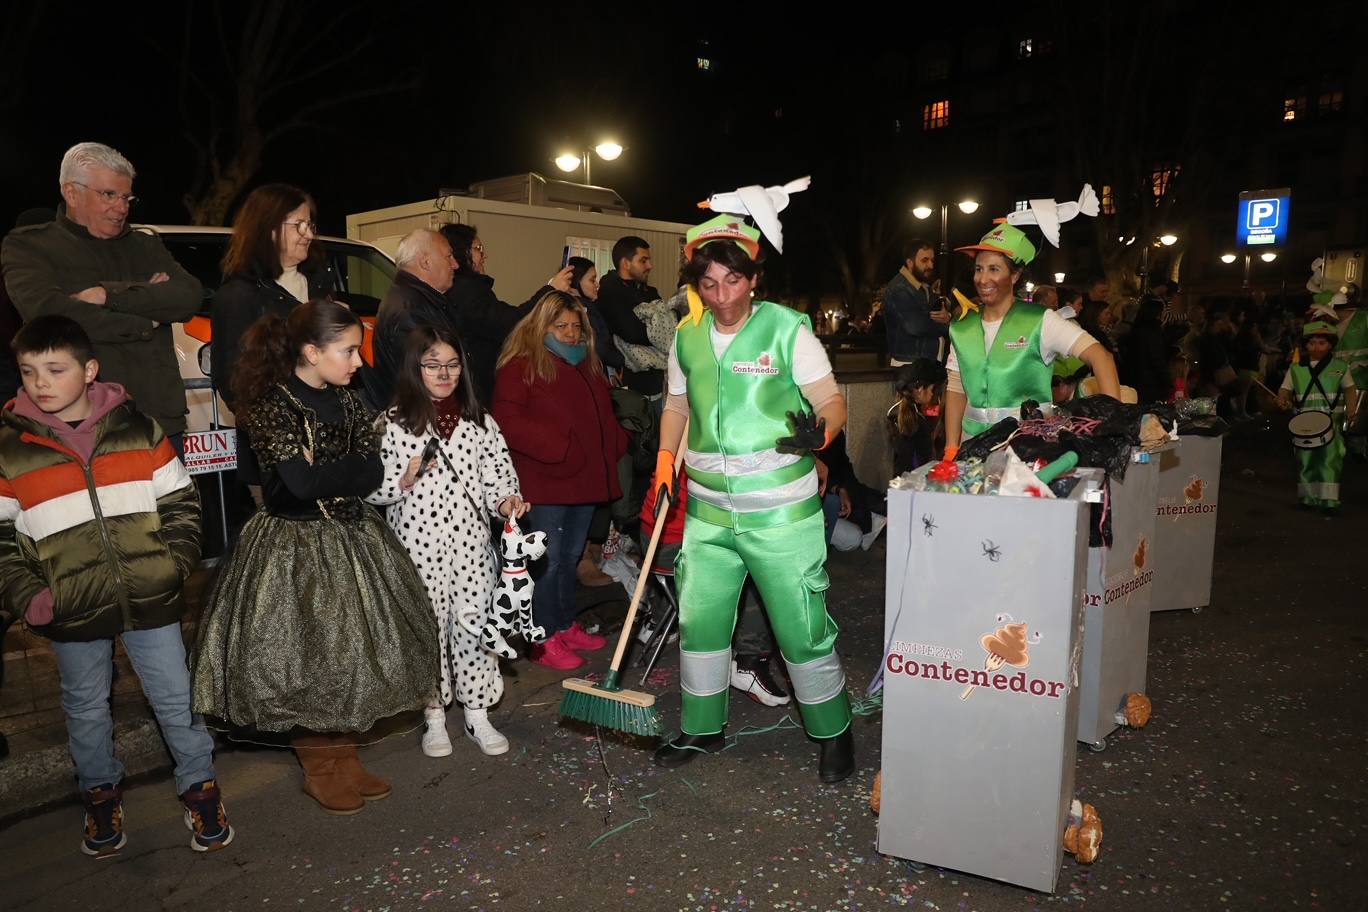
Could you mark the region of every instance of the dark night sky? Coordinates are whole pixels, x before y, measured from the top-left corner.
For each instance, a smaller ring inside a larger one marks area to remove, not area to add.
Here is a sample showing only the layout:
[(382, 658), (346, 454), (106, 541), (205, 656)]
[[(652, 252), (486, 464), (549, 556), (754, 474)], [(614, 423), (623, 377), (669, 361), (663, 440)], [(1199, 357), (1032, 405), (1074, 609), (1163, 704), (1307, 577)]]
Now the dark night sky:
[[(784, 69), (801, 60), (839, 73), (838, 57), (857, 48), (832, 41), (831, 31), (808, 31), (811, 22), (766, 25), (760, 15), (731, 42), (701, 26), (702, 18), (674, 5), (664, 14), (627, 8), (625, 21), (606, 4), (561, 4), (531, 12), (521, 4), (401, 4), (367, 5), (356, 21), (377, 34), (375, 48), (341, 74), (341, 91), (412, 77), (412, 88), (380, 98), (361, 100), (327, 112), (328, 129), (296, 132), (271, 147), (254, 183), (283, 180), (300, 184), (318, 196), (327, 229), (340, 232), (345, 213), (432, 197), (439, 186), (463, 187), (476, 180), (533, 170), (560, 177), (550, 159), (562, 148), (610, 134), (629, 149), (617, 163), (595, 165), (594, 182), (614, 186), (641, 216), (685, 220), (697, 215), (691, 204), (708, 193), (759, 180), (776, 182), (796, 175), (768, 173), (762, 155), (746, 154), (728, 164), (729, 156), (764, 141), (761, 135), (744, 142), (737, 124), (727, 133), (714, 129), (716, 109), (706, 98), (720, 82), (733, 89), (754, 82), (768, 92), (793, 76)], [(119, 8), (86, 14), (79, 29), (111, 52), (58, 61), (70, 26), (55, 4), (46, 4), (27, 49), (22, 86), (0, 142), (0, 226), (26, 207), (55, 203), (59, 155), (73, 142), (90, 139), (106, 142), (125, 153), (139, 170), (137, 220), (185, 222), (179, 199), (190, 179), (192, 162), (176, 103), (177, 71), (173, 55), (182, 44), (180, 11), (149, 13)], [(195, 23), (195, 70), (221, 87), (231, 78), (216, 58), (207, 14)], [(699, 41), (711, 37), (719, 68), (710, 81), (694, 65)], [(301, 105), (339, 86), (314, 82), (297, 95)], [(774, 65), (754, 65), (750, 59), (758, 53)], [(316, 16), (336, 7), (317, 6)]]

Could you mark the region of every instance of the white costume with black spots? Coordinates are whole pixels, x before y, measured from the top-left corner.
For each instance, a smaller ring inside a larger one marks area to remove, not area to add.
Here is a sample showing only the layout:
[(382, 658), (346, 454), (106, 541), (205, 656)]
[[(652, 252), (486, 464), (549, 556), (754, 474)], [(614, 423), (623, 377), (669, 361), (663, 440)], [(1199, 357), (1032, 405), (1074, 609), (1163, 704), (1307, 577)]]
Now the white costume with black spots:
[(462, 419), (442, 448), (458, 479), (440, 457), (408, 492), (400, 492), (399, 483), (412, 459), (420, 455), (428, 439), (438, 433), (413, 436), (390, 417), (386, 416), (386, 429), (381, 451), (385, 472), (383, 484), (366, 499), (371, 503), (386, 506), (386, 520), (404, 545), (425, 584), (437, 618), (441, 644), (441, 699), (447, 705), (454, 698), (468, 709), (486, 709), (497, 703), (504, 691), (496, 657), (481, 647), (477, 633), (488, 615), (499, 568), (490, 542), (489, 525), (503, 499), (521, 493), (504, 437), (492, 416), (486, 415), (483, 427)]

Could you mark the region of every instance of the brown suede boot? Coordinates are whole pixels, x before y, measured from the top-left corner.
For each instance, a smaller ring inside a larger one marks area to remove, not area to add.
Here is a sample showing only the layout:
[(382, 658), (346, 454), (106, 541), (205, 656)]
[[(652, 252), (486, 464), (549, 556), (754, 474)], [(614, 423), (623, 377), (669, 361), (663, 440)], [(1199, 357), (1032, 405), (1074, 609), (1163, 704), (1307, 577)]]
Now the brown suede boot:
[[(388, 782), (364, 769), (359, 757), (355, 735), (347, 735), (346, 753), (339, 753), (338, 758), (339, 768), (342, 773), (365, 801), (373, 801), (385, 799), (392, 793), (392, 787)], [(339, 746), (339, 751), (345, 750)]]
[(343, 743), (338, 740), (347, 737), (334, 734), (309, 734), (293, 737), (292, 742), (304, 773), (303, 791), (316, 801), (329, 814), (344, 816), (357, 813), (365, 807), (365, 803), (345, 769), (344, 760), (348, 753), (355, 757), (355, 743)]

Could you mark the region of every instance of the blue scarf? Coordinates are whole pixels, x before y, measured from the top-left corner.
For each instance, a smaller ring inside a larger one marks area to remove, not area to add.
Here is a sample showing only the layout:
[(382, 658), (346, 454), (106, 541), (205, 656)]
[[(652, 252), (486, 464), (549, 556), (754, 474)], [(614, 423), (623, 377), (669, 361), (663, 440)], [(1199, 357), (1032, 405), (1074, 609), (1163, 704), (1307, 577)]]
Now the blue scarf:
[(561, 342), (549, 331), (545, 336), (544, 341), (547, 349), (573, 366), (577, 366), (587, 357), (587, 345), (583, 343), (569, 345)]

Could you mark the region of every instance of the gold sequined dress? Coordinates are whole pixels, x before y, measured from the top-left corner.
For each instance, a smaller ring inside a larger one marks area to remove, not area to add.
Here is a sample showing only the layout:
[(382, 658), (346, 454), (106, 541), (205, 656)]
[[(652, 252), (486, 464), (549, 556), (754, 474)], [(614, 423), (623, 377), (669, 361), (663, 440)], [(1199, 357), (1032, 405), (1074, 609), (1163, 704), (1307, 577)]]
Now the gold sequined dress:
[(244, 526), (205, 606), (192, 662), (194, 709), (237, 726), (265, 731), (285, 731), (297, 727), (322, 732), (364, 731), (384, 717), (423, 706), (435, 687), (438, 658), (437, 630), (424, 586), (401, 544), (378, 514), (360, 499), (381, 482), (380, 432), (364, 405), (350, 391), (332, 386), (319, 391), (293, 377), (257, 402), (246, 422), (262, 473), (264, 505)]

